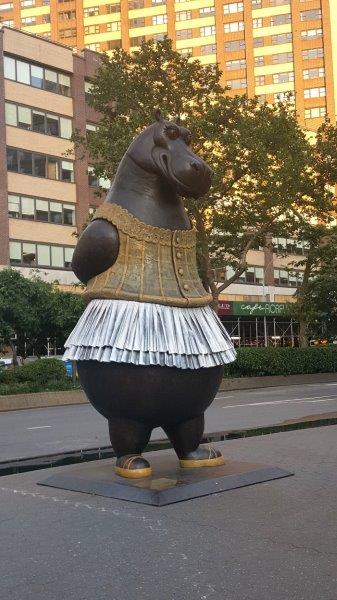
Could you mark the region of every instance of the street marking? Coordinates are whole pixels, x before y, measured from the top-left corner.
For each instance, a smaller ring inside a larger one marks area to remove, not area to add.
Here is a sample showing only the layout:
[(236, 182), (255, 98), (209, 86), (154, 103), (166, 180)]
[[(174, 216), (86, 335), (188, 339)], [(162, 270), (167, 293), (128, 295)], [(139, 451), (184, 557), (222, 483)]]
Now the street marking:
[(228, 396), (216, 396), (215, 400), (216, 399), (223, 399), (234, 398), (234, 396), (232, 395)]
[(47, 425), (46, 426), (42, 426), (28, 427), (27, 430), (33, 430), (38, 429), (51, 428), (51, 426)]
[(233, 408), (251, 406), (273, 405), (278, 404), (290, 403), (294, 402), (297, 403), (306, 402), (310, 403), (326, 402), (332, 401), (337, 399), (336, 395), (331, 396), (325, 396), (315, 397), (299, 398), (284, 400), (275, 401), (261, 402), (250, 403), (224, 406), (221, 408)]

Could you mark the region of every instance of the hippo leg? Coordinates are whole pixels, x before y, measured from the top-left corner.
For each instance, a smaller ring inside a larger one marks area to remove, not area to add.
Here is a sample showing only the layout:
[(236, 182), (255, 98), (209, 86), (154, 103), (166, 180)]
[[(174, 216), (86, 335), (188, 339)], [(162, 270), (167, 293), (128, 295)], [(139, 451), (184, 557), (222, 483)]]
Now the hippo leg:
[(152, 427), (139, 421), (135, 421), (127, 418), (114, 417), (109, 420), (109, 433), (112, 446), (116, 454), (117, 458), (115, 470), (118, 475), (129, 478), (138, 478), (150, 476), (152, 471), (149, 462), (144, 458), (141, 455), (147, 445), (151, 435)]
[(192, 419), (183, 422), (162, 426), (172, 444), (175, 450), (182, 468), (195, 468), (209, 466), (218, 466), (224, 464), (224, 459), (220, 451), (210, 446), (204, 447), (199, 447), (203, 435), (204, 427), (204, 413)]

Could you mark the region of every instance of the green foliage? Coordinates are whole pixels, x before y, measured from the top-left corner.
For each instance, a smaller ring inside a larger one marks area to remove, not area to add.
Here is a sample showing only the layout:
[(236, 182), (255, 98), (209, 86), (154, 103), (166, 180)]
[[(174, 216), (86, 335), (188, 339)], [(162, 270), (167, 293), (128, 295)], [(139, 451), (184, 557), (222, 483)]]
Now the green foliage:
[(292, 348), (239, 348), (237, 351), (237, 360), (225, 367), (225, 377), (251, 377), (256, 376), (289, 375), (315, 373), (337, 372), (337, 348), (331, 346), (326, 347)]
[(6, 383), (1, 383), (0, 379), (0, 396), (4, 395), (21, 394), (42, 392), (55, 391), (65, 391), (75, 389), (79, 389), (80, 387), (78, 383), (74, 383), (69, 380), (65, 381), (53, 381), (45, 383), (21, 382)]
[(52, 339), (57, 338), (62, 345), (73, 328), (84, 308), (84, 303), (80, 296), (59, 291), (54, 284), (44, 282), (36, 272), (30, 279), (24, 277), (19, 271), (9, 268), (0, 271), (0, 336), (6, 345), (11, 345), (14, 355), (14, 347), (13, 336), (17, 336), (15, 343), (21, 355), (29, 354), (34, 347), (38, 351), (43, 350), (47, 337)]
[(0, 369), (0, 383), (18, 383), (29, 382), (39, 384), (45, 384), (51, 382), (60, 382), (68, 380), (66, 370), (62, 362), (57, 359), (47, 358), (49, 359), (38, 359), (32, 362), (14, 369)]

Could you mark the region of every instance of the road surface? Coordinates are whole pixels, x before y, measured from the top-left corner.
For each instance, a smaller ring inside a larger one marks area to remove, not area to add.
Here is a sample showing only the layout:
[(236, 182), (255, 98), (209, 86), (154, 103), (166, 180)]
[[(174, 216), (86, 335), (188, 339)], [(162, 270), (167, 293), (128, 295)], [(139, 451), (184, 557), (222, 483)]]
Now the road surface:
[[(0, 414), (0, 462), (20, 458), (26, 458), (75, 450), (106, 446), (110, 445), (106, 420), (102, 417), (89, 405), (77, 405), (60, 407), (6, 412)], [(220, 392), (206, 414), (206, 423), (205, 432), (208, 433), (280, 424), (292, 419), (303, 418), (313, 415), (337, 414), (337, 383), (303, 385), (240, 391)], [(153, 433), (152, 439), (165, 439), (162, 429), (156, 429)]]

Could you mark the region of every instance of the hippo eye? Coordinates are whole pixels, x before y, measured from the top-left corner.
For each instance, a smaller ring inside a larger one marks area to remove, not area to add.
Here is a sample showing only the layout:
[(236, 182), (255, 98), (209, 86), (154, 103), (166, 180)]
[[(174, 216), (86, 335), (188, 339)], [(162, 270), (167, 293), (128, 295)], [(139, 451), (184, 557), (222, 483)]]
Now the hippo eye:
[(178, 128), (169, 126), (165, 128), (165, 132), (166, 136), (170, 139), (175, 140), (179, 137), (180, 133)]

